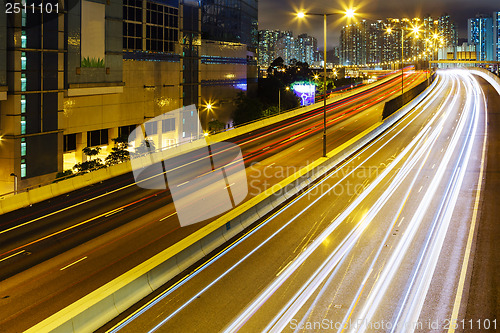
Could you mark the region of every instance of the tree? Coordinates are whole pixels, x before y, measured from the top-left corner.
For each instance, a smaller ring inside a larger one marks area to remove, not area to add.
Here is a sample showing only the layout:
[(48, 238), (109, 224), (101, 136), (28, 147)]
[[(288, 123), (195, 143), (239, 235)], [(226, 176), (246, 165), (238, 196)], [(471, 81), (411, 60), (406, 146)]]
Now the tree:
[(223, 130), (224, 129), (226, 124), (223, 123), (216, 119), (211, 121), (208, 124), (208, 131), (211, 132), (219, 132)]
[(90, 147), (86, 147), (82, 149), (82, 152), (89, 157), (90, 157), (90, 160), (80, 163), (74, 164), (76, 165), (72, 168), (78, 171), (76, 172), (86, 172), (103, 167), (104, 166), (103, 161), (99, 158), (92, 160), (92, 157), (99, 155), (101, 148), (99, 147), (92, 148)]
[(90, 147), (86, 147), (82, 149), (82, 152), (86, 155), (90, 157), (90, 160), (92, 160), (92, 157), (95, 156), (99, 155), (101, 148), (99, 147), (92, 148)]
[(148, 138), (146, 138), (146, 139), (142, 141), (140, 146), (136, 148), (136, 153), (141, 154), (145, 154), (150, 152), (154, 152), (156, 149), (154, 141)]
[(263, 105), (258, 99), (254, 99), (247, 96), (244, 92), (240, 92), (237, 97), (236, 102), (237, 106), (233, 116), (233, 119), (236, 125), (240, 125), (260, 118), (263, 109)]
[(109, 166), (121, 163), (130, 159), (130, 155), (128, 149), (130, 146), (127, 139), (123, 137), (120, 137), (112, 139), (115, 145), (112, 149), (112, 152), (106, 157), (105, 162)]

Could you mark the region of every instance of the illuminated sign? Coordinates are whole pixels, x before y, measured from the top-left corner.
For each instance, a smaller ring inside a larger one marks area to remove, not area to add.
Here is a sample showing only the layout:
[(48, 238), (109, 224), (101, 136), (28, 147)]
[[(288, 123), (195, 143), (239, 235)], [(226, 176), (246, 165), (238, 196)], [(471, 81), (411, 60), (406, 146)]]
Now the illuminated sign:
[(297, 83), (292, 86), (292, 88), (296, 95), (300, 98), (301, 104), (301, 106), (305, 106), (310, 105), (315, 103), (315, 99), (316, 85), (312, 84)]

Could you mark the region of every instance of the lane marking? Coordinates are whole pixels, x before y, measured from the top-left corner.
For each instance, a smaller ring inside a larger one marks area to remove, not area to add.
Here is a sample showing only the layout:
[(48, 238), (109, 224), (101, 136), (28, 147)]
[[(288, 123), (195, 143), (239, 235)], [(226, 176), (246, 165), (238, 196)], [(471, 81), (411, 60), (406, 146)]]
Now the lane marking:
[(171, 214), (159, 220), (159, 221), (163, 221), (177, 214), (177, 212), (175, 212)]
[(0, 259), (0, 263), (1, 262), (8, 259), (20, 254), (26, 251), (24, 250), (22, 250), (18, 252), (2, 259)]
[(87, 256), (84, 257), (60, 269), (60, 271), (64, 270), (86, 259), (87, 259)]
[(177, 185), (177, 187), (180, 187), (189, 183), (191, 181), (187, 181), (181, 184)]
[[(450, 322), (457, 322), (458, 314), (461, 304), (465, 282), (467, 273), (474, 235), (476, 223), (478, 218), (479, 204), (481, 195), (483, 178), (485, 161), (486, 159), (487, 138), (488, 134), (487, 127), (487, 103), (483, 95), (483, 99), (485, 103), (485, 114), (484, 129), (485, 133), (483, 142), (483, 146), (481, 163), (481, 167), (479, 175), (476, 196), (473, 211), (472, 219), (468, 238), (461, 272), (454, 304)], [(448, 333), (454, 333), (456, 329), (450, 326)]]
[(106, 218), (115, 214), (124, 210), (124, 208), (120, 208), (122, 209), (119, 209), (112, 211), (108, 214), (104, 216)]

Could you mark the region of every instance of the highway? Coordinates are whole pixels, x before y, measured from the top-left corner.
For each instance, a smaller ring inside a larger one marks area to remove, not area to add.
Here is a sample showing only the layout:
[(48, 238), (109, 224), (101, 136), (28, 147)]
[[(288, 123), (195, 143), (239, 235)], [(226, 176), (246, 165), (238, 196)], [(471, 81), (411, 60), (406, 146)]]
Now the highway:
[(465, 300), (458, 296), (463, 290), (459, 280), (463, 274), (463, 263), (471, 251), (468, 241), (477, 219), (474, 208), (480, 194), (478, 190), (486, 161), (487, 133), (487, 99), (477, 80), (463, 71), (441, 71), (431, 93), (404, 118), (316, 184), (203, 263), (182, 279), (169, 285), (113, 322), (102, 328), (101, 332), (261, 332), (298, 332), (327, 330), (337, 332), (447, 332), (451, 321), (465, 319), (455, 316)]
[[(205, 225), (210, 221), (181, 229), (168, 191), (146, 190), (137, 187), (129, 174), (103, 183), (1, 217), (0, 271), (1, 275), (0, 327), (7, 331), (22, 331), (156, 254)], [(300, 168), (321, 155), (322, 113), (321, 108), (296, 118), (231, 140), (241, 146), (249, 180), (254, 190), (248, 198), (286, 177), (286, 173), (272, 173), (271, 177), (263, 177), (263, 170), (267, 168)], [(330, 150), (353, 137), (380, 120), (382, 102), (398, 93), (401, 82), (397, 77), (386, 84), (329, 106), (328, 125), (329, 129), (328, 146)], [(407, 87), (415, 86), (425, 78), (425, 73), (408, 73), (405, 82)], [(198, 153), (194, 152), (184, 158), (191, 159)]]

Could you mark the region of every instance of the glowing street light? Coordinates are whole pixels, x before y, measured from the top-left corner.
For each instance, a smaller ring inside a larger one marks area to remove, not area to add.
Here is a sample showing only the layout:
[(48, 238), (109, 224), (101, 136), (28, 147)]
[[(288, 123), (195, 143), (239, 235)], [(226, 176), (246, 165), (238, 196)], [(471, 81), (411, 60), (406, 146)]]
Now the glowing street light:
[[(324, 102), (323, 111), (323, 121), (323, 155), (325, 158), (327, 154), (326, 135), (326, 120), (327, 98), (327, 64), (326, 66), (327, 60), (327, 16), (337, 15), (333, 13), (322, 13), (324, 14), (316, 13), (306, 13), (301, 11), (296, 14), (299, 19), (305, 18), (306, 15), (317, 16), (323, 16), (324, 22), (324, 62), (323, 60), (324, 68), (324, 78), (323, 85), (324, 83), (323, 91), (324, 93), (323, 98)], [(355, 8), (348, 8), (344, 13), (344, 17), (349, 19), (354, 18), (355, 14)]]

